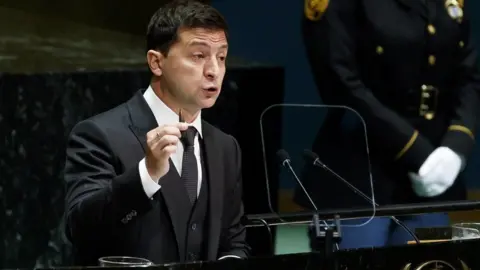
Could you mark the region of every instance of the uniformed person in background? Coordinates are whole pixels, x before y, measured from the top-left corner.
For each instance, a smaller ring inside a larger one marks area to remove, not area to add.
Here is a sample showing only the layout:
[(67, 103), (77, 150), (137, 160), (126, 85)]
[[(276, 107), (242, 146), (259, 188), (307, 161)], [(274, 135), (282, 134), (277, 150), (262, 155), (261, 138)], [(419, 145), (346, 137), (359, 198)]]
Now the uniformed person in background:
[[(370, 151), (371, 168), (376, 200), (379, 205), (466, 200), (466, 190), (462, 173), (473, 148), (479, 111), (480, 77), (475, 49), (472, 41), (469, 21), (467, 17), (468, 3), (461, 0), (329, 0), (305, 0), (303, 34), (307, 54), (319, 92), (325, 104), (345, 105), (357, 111), (365, 120)], [(338, 110), (329, 115), (312, 148), (321, 155), (324, 162), (353, 184), (361, 186), (356, 171), (366, 168), (342, 168), (341, 160), (347, 157), (335, 154), (338, 149), (345, 148), (345, 140), (354, 140), (364, 136), (363, 127), (359, 126), (347, 135), (340, 135), (339, 124), (343, 116)], [(365, 226), (344, 228), (341, 248), (350, 248), (404, 244), (412, 238), (388, 218), (377, 217)], [(306, 188), (314, 195), (316, 204), (321, 207), (332, 207), (332, 202), (363, 200), (344, 187), (331, 188), (332, 179), (325, 185), (329, 173), (304, 178)], [(431, 213), (421, 215), (400, 217), (412, 230), (418, 227), (449, 226), (449, 219), (446, 213)], [(312, 208), (300, 192), (296, 192), (296, 202), (305, 207)], [(365, 143), (359, 147), (351, 146), (352, 156), (365, 154), (358, 149), (365, 148)], [(355, 224), (362, 223), (356, 219)]]

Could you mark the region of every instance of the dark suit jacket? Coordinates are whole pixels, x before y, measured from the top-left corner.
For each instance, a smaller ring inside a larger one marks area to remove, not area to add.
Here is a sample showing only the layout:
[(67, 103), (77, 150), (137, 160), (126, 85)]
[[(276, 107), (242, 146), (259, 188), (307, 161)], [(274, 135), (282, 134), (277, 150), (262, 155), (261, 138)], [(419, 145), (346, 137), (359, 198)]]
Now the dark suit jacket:
[[(138, 169), (138, 163), (145, 156), (146, 132), (158, 126), (152, 112), (143, 98), (142, 91), (138, 91), (132, 99), (111, 110), (81, 122), (74, 127), (70, 135), (67, 146), (65, 173), (66, 189), (66, 212), (67, 236), (71, 240), (75, 250), (76, 263), (83, 265), (96, 265), (99, 257), (117, 255), (142, 257), (150, 260), (157, 264), (182, 261), (185, 251), (185, 240), (187, 231), (188, 209), (180, 198), (184, 187), (177, 173), (172, 168), (160, 183), (162, 189), (150, 200), (144, 192)], [(241, 163), (241, 153), (237, 140), (204, 121), (202, 125), (206, 168), (210, 186), (206, 238), (208, 243), (206, 253), (209, 260), (215, 260), (224, 255), (235, 255), (246, 258), (248, 250), (245, 240), (245, 228), (240, 222), (243, 215)]]

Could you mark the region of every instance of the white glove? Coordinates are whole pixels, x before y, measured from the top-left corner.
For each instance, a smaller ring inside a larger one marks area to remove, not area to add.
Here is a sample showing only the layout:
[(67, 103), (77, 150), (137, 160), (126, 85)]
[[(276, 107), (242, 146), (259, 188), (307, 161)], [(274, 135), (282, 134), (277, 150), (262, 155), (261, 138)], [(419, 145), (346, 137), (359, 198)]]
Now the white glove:
[(420, 168), (418, 174), (409, 172), (409, 176), (412, 182), (412, 188), (418, 196), (425, 197), (432, 197), (437, 196), (445, 192), (455, 181), (462, 167), (462, 161), (461, 157), (449, 148), (441, 146), (432, 152)]

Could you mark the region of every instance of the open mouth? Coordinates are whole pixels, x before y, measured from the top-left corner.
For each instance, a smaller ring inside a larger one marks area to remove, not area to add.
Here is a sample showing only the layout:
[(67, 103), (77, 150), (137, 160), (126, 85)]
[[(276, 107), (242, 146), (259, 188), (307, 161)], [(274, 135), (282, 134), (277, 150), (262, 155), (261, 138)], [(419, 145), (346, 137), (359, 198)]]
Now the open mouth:
[(212, 92), (213, 93), (217, 91), (219, 89), (215, 87), (211, 87), (203, 89), (208, 92)]

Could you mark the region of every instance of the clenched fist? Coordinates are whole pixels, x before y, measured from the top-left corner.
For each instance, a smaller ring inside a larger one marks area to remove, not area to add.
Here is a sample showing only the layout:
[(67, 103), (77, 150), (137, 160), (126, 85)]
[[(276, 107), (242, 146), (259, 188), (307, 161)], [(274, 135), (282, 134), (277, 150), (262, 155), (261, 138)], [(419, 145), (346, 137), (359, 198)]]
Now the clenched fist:
[(184, 123), (179, 123), (175, 124), (161, 126), (152, 130), (147, 133), (147, 148), (145, 162), (149, 175), (154, 181), (158, 181), (162, 177), (169, 171), (169, 159), (171, 155), (176, 152), (178, 143), (179, 143), (181, 135), (181, 131), (188, 129), (188, 124)]

